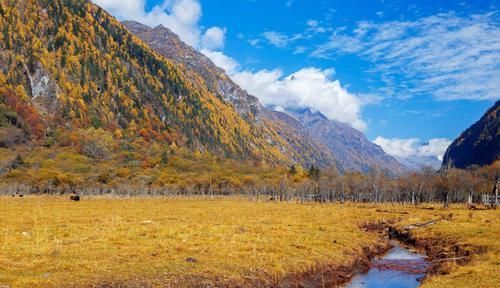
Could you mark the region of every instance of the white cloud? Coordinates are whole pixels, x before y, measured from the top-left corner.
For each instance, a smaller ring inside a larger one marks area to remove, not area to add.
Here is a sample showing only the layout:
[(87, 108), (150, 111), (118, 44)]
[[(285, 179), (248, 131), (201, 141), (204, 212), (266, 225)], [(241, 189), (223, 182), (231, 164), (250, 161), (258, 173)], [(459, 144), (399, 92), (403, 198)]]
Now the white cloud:
[(294, 51), (293, 54), (302, 54), (306, 52), (307, 48), (308, 47), (302, 46), (297, 46)]
[(308, 20), (306, 23), (306, 29), (302, 32), (303, 36), (304, 37), (300, 39), (310, 39), (314, 37), (315, 35), (325, 33), (333, 30), (330, 28), (326, 28), (320, 25), (320, 22), (316, 20)]
[(310, 27), (317, 27), (319, 24), (319, 22), (315, 20), (308, 20), (306, 24)]
[(362, 103), (356, 96), (349, 93), (346, 89), (342, 87), (339, 81), (331, 79), (334, 73), (333, 69), (322, 70), (315, 68), (304, 68), (294, 73), (285, 77), (280, 69), (270, 70), (262, 70), (255, 73), (245, 71), (233, 74), (232, 76), (234, 80), (251, 94), (257, 96), (264, 105), (269, 105), (282, 107), (286, 109), (307, 107), (319, 111), (331, 119), (337, 120), (341, 122), (347, 123), (359, 130), (366, 130), (366, 123), (360, 118), (360, 112)]
[[(305, 35), (301, 33), (296, 33), (290, 36), (286, 34), (280, 32), (272, 31), (267, 31), (261, 34), (262, 38), (272, 45), (276, 47), (283, 48), (288, 46), (289, 44), (298, 40), (305, 39), (310, 37), (310, 35)], [(308, 30), (309, 32), (319, 30), (324, 28), (321, 27), (313, 27), (315, 28), (310, 27)]]
[(255, 47), (259, 47), (258, 46), (261, 40), (259, 39), (251, 39), (247, 41), (249, 42), (248, 43), (253, 46)]
[(450, 145), (453, 142), (445, 138), (437, 138), (429, 140), (429, 142), (419, 148), (419, 153), (423, 156), (435, 156), (440, 160), (442, 161), (445, 153), (447, 149)]
[(225, 28), (215, 27), (210, 27), (212, 28), (207, 29), (203, 36), (202, 41), (202, 46), (204, 49), (213, 50), (218, 50), (223, 48), (224, 46), (226, 29)]
[(388, 154), (395, 157), (407, 158), (413, 156), (417, 154), (417, 147), (420, 141), (416, 138), (406, 139), (392, 138), (394, 139), (388, 139), (381, 137), (377, 137), (373, 142), (381, 147)]
[(94, 3), (100, 6), (108, 11), (116, 17), (122, 20), (134, 20), (153, 27), (161, 24), (170, 29), (180, 37), (183, 41), (192, 46), (199, 47), (200, 43), (200, 38), (201, 32), (198, 23), (202, 14), (201, 6), (198, 0), (165, 0), (160, 4), (153, 7), (150, 11), (146, 11), (145, 0), (93, 0)]
[(393, 21), (382, 23), (376, 23), (365, 21), (359, 22), (356, 28), (349, 33), (340, 29), (333, 33), (329, 41), (319, 46), (311, 55), (320, 58), (329, 58), (344, 54), (354, 54), (373, 63), (375, 67), (371, 70), (385, 85), (384, 94), (404, 98), (426, 95), (430, 95), (439, 100), (447, 100), (466, 99), (473, 100), (498, 99), (500, 87), (500, 27), (498, 20), (498, 12), (467, 16), (460, 16), (450, 12), (421, 18), (414, 21)]
[(388, 154), (395, 157), (405, 159), (413, 157), (435, 157), (442, 161), (444, 153), (451, 143), (451, 141), (445, 138), (435, 138), (430, 140), (426, 143), (422, 143), (418, 138), (402, 139), (397, 138), (389, 139), (381, 137), (377, 137), (373, 142), (378, 145)]
[(290, 40), (287, 35), (274, 31), (267, 31), (262, 34), (264, 38), (268, 40), (270, 44), (271, 44), (277, 47), (286, 47), (290, 41)]
[(142, 0), (135, 1), (137, 0), (93, 0), (94, 3), (100, 6), (105, 9), (109, 12), (118, 17), (129, 15), (136, 15), (140, 11), (144, 9), (145, 2)]
[(240, 66), (238, 62), (232, 58), (218, 51), (214, 51), (203, 49), (202, 48), (201, 52), (213, 61), (215, 65), (225, 70), (227, 74), (231, 75), (235, 73), (236, 73)]

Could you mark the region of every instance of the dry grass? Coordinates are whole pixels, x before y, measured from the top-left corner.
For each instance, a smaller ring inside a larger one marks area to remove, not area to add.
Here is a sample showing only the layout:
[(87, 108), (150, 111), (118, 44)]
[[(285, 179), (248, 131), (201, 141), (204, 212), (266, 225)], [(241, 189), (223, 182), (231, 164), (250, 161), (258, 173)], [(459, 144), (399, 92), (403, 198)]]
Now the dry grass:
[(438, 219), (443, 215), (445, 219), (438, 222), (434, 225), (424, 229), (417, 229), (412, 233), (416, 236), (421, 238), (438, 237), (444, 240), (457, 241), (460, 246), (475, 246), (481, 248), (487, 252), (474, 255), (471, 262), (463, 266), (458, 266), (452, 261), (446, 264), (446, 270), (451, 273), (444, 275), (439, 275), (432, 277), (426, 281), (422, 287), (454, 287), (458, 288), (462, 287), (466, 288), (473, 287), (499, 287), (500, 279), (500, 210), (488, 210), (474, 211), (462, 209), (451, 209), (448, 211), (441, 211), (427, 215), (419, 213), (405, 220), (406, 223), (412, 222), (421, 222), (431, 219)]
[[(410, 211), (408, 215), (375, 212), (381, 206), (363, 205), (315, 205), (256, 203), (239, 200), (222, 200), (210, 201), (191, 199), (89, 199), (76, 203), (57, 197), (32, 197), (26, 198), (0, 198), (0, 283), (14, 287), (87, 286), (102, 283), (139, 282), (143, 284), (177, 283), (183, 279), (197, 279), (204, 282), (219, 281), (226, 283), (247, 283), (253, 279), (274, 280), (288, 274), (303, 272), (319, 264), (348, 263), (361, 252), (363, 246), (375, 245), (380, 241), (376, 235), (360, 231), (358, 225), (369, 220), (402, 218), (403, 222), (419, 221), (447, 214), (451, 211), (432, 211), (399, 206), (385, 205), (384, 209), (391, 211)], [(450, 287), (457, 287), (452, 280), (467, 283), (472, 280), (476, 287), (485, 272), (498, 282), (498, 251), (499, 211), (476, 211), (470, 219), (467, 209), (452, 208), (455, 218), (451, 221), (443, 221), (418, 233), (456, 235), (464, 242), (487, 246), (490, 253), (479, 257), (469, 266), (454, 269), (451, 274), (434, 278), (426, 284), (430, 287), (441, 287), (450, 281)], [(187, 257), (196, 258), (196, 263), (186, 262)]]

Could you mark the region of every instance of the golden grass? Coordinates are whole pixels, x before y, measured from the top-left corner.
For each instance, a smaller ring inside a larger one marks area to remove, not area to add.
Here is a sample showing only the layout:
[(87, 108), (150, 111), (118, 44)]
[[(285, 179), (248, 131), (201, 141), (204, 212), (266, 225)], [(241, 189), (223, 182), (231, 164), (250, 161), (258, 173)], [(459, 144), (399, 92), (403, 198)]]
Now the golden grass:
[(422, 222), (429, 219), (438, 219), (440, 215), (451, 216), (451, 219), (443, 220), (425, 229), (417, 229), (413, 231), (414, 236), (422, 238), (439, 237), (444, 240), (449, 239), (457, 241), (459, 245), (471, 245), (485, 248), (487, 253), (475, 255), (469, 264), (462, 266), (455, 265), (453, 261), (445, 264), (449, 266), (450, 273), (446, 275), (440, 275), (432, 277), (426, 281), (422, 287), (454, 287), (458, 288), (462, 287), (466, 288), (473, 287), (499, 287), (500, 279), (500, 210), (486, 210), (474, 211), (462, 209), (451, 209), (447, 211), (442, 211), (428, 215), (419, 213), (403, 221), (409, 223)]
[[(432, 211), (392, 205), (383, 205), (387, 211), (410, 211), (408, 215), (376, 212), (381, 206), (348, 204), (342, 205), (256, 203), (242, 200), (154, 199), (117, 199), (107, 198), (85, 199), (79, 203), (69, 202), (67, 198), (51, 197), (5, 198), (0, 198), (0, 284), (16, 287), (85, 286), (101, 283), (115, 283), (133, 281), (144, 283), (178, 283), (179, 279), (203, 279), (209, 283), (215, 279), (227, 283), (246, 283), (253, 279), (274, 280), (291, 273), (300, 273), (322, 264), (348, 263), (361, 252), (363, 246), (372, 246), (380, 241), (377, 235), (361, 231), (357, 226), (369, 220), (383, 220), (401, 218), (402, 223), (430, 219), (451, 213), (456, 215), (452, 221), (443, 221), (420, 232), (435, 235), (442, 233), (468, 243), (483, 245), (489, 248), (489, 253), (476, 259), (472, 265), (455, 269), (448, 275), (435, 277), (427, 282), (428, 287), (445, 287), (437, 283), (450, 283), (448, 287), (457, 287), (451, 279), (457, 278), (464, 283), (482, 281), (484, 271), (491, 271), (492, 281), (498, 281), (498, 252), (499, 211), (475, 211), (471, 219), (466, 209), (454, 208), (446, 211), (436, 210)], [(186, 262), (187, 257), (196, 258), (196, 263)]]

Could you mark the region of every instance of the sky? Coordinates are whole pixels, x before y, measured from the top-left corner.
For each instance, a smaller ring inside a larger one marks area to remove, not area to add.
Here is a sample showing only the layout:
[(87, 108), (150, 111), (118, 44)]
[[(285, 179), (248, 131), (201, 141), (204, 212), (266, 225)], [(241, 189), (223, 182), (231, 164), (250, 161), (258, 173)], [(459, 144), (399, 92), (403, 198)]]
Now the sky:
[(346, 123), (363, 132), (372, 141), (380, 145), (387, 153), (397, 157), (434, 156), (441, 158), (450, 142), (477, 120), (500, 96), (500, 8), (497, 0), (465, 1), (442, 1), (434, 0), (402, 1), (376, 0), (370, 1), (298, 0), (93, 0), (121, 20), (136, 20), (152, 27), (161, 24), (171, 29), (185, 41), (209, 57), (222, 68), (241, 86), (259, 99), (265, 105), (281, 111), (298, 108), (309, 108), (322, 113), (331, 119)]

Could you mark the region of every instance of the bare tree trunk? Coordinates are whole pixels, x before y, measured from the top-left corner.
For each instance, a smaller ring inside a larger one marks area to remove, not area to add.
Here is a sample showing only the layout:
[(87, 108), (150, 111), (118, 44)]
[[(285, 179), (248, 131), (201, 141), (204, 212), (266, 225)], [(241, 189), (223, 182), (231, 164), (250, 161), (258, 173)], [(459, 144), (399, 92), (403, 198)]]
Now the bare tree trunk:
[(443, 202), (444, 206), (442, 207), (447, 208), (448, 208), (449, 204), (449, 194), (447, 190), (445, 193), (444, 191), (444, 195), (443, 199), (444, 203)]
[(379, 194), (379, 190), (377, 188), (375, 184), (373, 184), (373, 188), (375, 193), (373, 194), (375, 194), (372, 200), (374, 203), (378, 203)]
[(495, 194), (494, 192), (495, 198), (494, 203), (494, 207), (495, 209), (498, 205), (498, 196), (500, 183), (500, 179), (497, 175), (496, 179), (495, 184), (494, 190), (495, 188)]
[(211, 200), (214, 200), (214, 193), (212, 185), (212, 180), (210, 177), (209, 182), (209, 195), (211, 196)]

